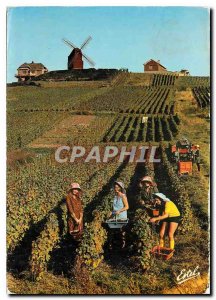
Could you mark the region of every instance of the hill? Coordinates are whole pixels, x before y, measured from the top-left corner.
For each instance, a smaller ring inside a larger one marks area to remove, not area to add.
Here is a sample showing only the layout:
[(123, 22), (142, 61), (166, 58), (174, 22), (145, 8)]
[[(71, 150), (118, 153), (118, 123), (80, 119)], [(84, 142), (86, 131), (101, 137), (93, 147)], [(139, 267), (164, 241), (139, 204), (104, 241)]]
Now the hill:
[[(208, 242), (208, 198), (210, 163), (209, 159), (210, 127), (210, 77), (177, 77), (173, 75), (161, 75), (121, 72), (117, 73), (100, 80), (88, 80), (50, 81), (48, 77), (40, 81), (40, 86), (20, 86), (7, 88), (7, 144), (8, 158), (7, 183), (8, 187), (7, 210), (8, 287), (11, 292), (25, 294), (49, 293), (62, 294), (168, 294), (170, 289), (175, 290), (178, 286), (174, 280), (182, 268), (191, 269), (199, 265), (200, 278), (198, 286), (191, 284), (189, 294), (204, 293), (208, 284), (209, 253)], [(159, 190), (177, 202), (182, 211), (183, 219), (176, 237), (176, 250), (172, 259), (167, 261), (154, 260), (149, 252), (158, 239), (158, 228), (151, 228), (147, 221), (149, 217), (134, 204), (134, 186), (138, 179), (145, 175), (151, 175), (157, 183)], [(126, 160), (121, 163), (115, 157), (107, 164), (100, 162), (58, 164), (55, 160), (55, 149), (61, 145), (81, 145), (88, 149), (97, 144), (103, 149), (106, 145), (121, 146), (155, 145), (162, 160), (161, 164), (153, 163), (130, 163)], [(125, 182), (130, 208), (128, 213), (131, 224), (126, 232), (126, 247), (123, 252), (109, 250), (108, 240), (109, 236), (103, 225), (111, 206), (112, 196), (110, 192), (116, 179)], [(67, 235), (66, 210), (64, 196), (72, 179), (80, 183), (84, 191), (83, 197), (85, 225), (84, 237), (80, 245), (74, 245)], [(178, 177), (175, 167), (171, 162), (169, 148), (173, 144), (184, 135), (193, 143), (200, 145), (202, 162), (200, 173), (194, 165), (193, 174), (186, 179)], [(188, 293), (188, 288), (186, 284), (182, 291)]]

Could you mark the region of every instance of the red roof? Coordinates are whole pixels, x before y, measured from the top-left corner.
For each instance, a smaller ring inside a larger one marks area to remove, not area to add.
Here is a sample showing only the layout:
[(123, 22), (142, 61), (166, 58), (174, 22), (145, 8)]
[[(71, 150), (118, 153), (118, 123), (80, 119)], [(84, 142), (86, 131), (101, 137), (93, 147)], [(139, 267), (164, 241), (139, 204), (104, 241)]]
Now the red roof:
[(159, 62), (152, 59), (148, 60), (144, 65), (145, 65), (152, 61), (156, 63), (165, 69), (167, 68), (165, 67), (159, 63)]

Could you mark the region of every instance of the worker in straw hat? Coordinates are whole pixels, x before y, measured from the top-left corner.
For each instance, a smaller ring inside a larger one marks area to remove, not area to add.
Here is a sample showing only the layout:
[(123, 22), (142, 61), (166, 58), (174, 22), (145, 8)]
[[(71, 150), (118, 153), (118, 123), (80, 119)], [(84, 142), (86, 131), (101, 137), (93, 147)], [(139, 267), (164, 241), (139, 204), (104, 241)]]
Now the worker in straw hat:
[(83, 231), (83, 210), (81, 197), (81, 193), (82, 191), (80, 185), (77, 183), (71, 183), (71, 185), (66, 198), (66, 203), (68, 212), (68, 216), (67, 220), (68, 224), (68, 229), (69, 233), (74, 239), (75, 240), (79, 240), (82, 235)]
[(136, 198), (137, 204), (142, 206), (146, 204), (152, 204), (153, 199), (152, 194), (158, 192), (157, 186), (155, 182), (153, 180), (151, 176), (144, 176), (139, 180), (138, 187), (138, 193)]
[(163, 213), (161, 216), (155, 217), (150, 219), (150, 222), (162, 221), (162, 225), (160, 229), (160, 244), (159, 242), (160, 247), (164, 247), (164, 237), (167, 225), (168, 227), (169, 245), (171, 249), (174, 249), (174, 234), (181, 220), (180, 212), (174, 202), (173, 202), (169, 199), (162, 193), (155, 193), (154, 195), (153, 193), (154, 199), (154, 204), (155, 206), (163, 208)]
[[(122, 221), (127, 219), (127, 211), (129, 208), (126, 192), (123, 182), (119, 181), (115, 181), (114, 184), (114, 190), (115, 194), (112, 207), (113, 209), (109, 216), (111, 219), (115, 219), (118, 221)], [(110, 231), (109, 229), (108, 239), (108, 243), (110, 250), (111, 250), (114, 245), (118, 244), (122, 249), (124, 248), (126, 243), (125, 238), (126, 233), (124, 229), (122, 227), (117, 234), (114, 230)]]

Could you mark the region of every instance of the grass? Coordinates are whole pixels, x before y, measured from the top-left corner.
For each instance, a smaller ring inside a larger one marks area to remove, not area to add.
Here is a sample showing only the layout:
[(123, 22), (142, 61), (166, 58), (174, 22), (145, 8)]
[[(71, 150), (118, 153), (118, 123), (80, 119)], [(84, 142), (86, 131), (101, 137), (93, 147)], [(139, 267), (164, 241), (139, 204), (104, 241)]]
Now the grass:
[(201, 170), (199, 173), (195, 164), (193, 167), (193, 175), (188, 178), (184, 183), (189, 194), (193, 207), (201, 225), (205, 227), (208, 226), (208, 203), (207, 199), (209, 198), (208, 191), (209, 193), (210, 163), (210, 125), (208, 117), (209, 113), (208, 109), (200, 109), (197, 105), (196, 101), (194, 98), (191, 90), (187, 90), (189, 91), (179, 92), (177, 91), (175, 95), (177, 105), (176, 109), (181, 121), (178, 138), (180, 138), (185, 135), (192, 143), (200, 145), (201, 159)]
[(127, 81), (126, 79), (125, 85), (134, 86), (150, 86), (152, 82), (153, 76), (152, 74), (140, 73), (129, 73), (128, 76)]
[(188, 88), (200, 86), (210, 86), (210, 77), (204, 76), (180, 76), (177, 80), (175, 84), (175, 85), (178, 89), (179, 90), (186, 90)]
[[(28, 279), (29, 274), (24, 274), (22, 279), (15, 278), (10, 274), (8, 274), (8, 287), (11, 292), (22, 294), (109, 294), (119, 295), (126, 294), (160, 294), (166, 291), (165, 293), (177, 286), (175, 281), (178, 274), (184, 269), (193, 269), (198, 265), (202, 277), (206, 277), (208, 272), (208, 264), (206, 260), (208, 253), (205, 246), (207, 237), (204, 230), (192, 235), (182, 236), (177, 236), (176, 241), (178, 245), (176, 252), (171, 260), (167, 261), (163, 261), (157, 260), (154, 267), (145, 273), (133, 271), (133, 268), (128, 268), (124, 266), (113, 267), (105, 262), (101, 263), (99, 267), (91, 273), (77, 272), (75, 276), (68, 278), (61, 276), (55, 276), (50, 272), (45, 273), (43, 278), (37, 282), (33, 282)], [(190, 290), (192, 294), (196, 293), (196, 289), (201, 289), (200, 285), (194, 287)], [(206, 291), (206, 280), (204, 285), (201, 281), (203, 292)], [(186, 290), (190, 287), (191, 281), (185, 286)]]

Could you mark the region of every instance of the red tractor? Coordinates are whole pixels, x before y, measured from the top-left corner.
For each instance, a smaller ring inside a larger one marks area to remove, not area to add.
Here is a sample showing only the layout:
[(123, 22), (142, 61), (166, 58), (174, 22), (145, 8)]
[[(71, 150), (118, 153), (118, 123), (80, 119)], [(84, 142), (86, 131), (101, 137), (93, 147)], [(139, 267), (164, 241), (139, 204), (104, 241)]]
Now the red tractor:
[(194, 145), (189, 142), (186, 138), (182, 138), (184, 139), (179, 140), (176, 144), (171, 147), (172, 157), (172, 161), (176, 163), (177, 165), (178, 171), (178, 175), (182, 176), (183, 175), (191, 175), (192, 173), (193, 163), (197, 163), (198, 171), (200, 171), (200, 160), (199, 145)]

